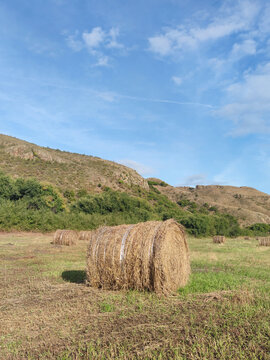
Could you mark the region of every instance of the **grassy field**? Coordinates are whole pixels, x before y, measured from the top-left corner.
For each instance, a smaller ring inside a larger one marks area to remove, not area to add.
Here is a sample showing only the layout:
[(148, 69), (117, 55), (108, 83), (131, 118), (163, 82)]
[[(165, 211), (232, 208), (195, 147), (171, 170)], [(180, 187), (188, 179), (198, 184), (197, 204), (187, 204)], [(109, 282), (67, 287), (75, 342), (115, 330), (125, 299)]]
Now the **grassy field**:
[(132, 291), (111, 292), (89, 288), (84, 285), (85, 252), (87, 244), (83, 241), (77, 247), (61, 247), (51, 245), (52, 235), (17, 233), (17, 234), (0, 234), (0, 360), (23, 359), (54, 359), (58, 360), (79, 359), (235, 359), (270, 359), (270, 247), (259, 247), (256, 240), (232, 239), (223, 244), (213, 244), (211, 239), (188, 238), (191, 257), (192, 275), (188, 286), (175, 295), (168, 298), (159, 298), (155, 294)]

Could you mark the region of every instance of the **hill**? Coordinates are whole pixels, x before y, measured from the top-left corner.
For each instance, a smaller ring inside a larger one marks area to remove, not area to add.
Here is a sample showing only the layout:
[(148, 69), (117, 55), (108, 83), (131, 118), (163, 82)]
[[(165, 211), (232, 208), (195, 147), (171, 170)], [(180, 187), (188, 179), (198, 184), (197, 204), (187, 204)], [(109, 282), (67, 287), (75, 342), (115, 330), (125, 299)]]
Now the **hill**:
[[(134, 170), (114, 162), (87, 155), (83, 155), (42, 147), (10, 136), (0, 135), (0, 168), (5, 174), (10, 175), (13, 179), (34, 177), (39, 181), (55, 186), (64, 194), (67, 190), (77, 192), (83, 190), (89, 194), (102, 193), (108, 187), (116, 191), (125, 192), (145, 199), (151, 202), (161, 203), (168, 208), (167, 215), (163, 212), (163, 216), (173, 216), (171, 209), (175, 212), (177, 209), (168, 203), (171, 201), (178, 204), (178, 209), (184, 214), (190, 215), (197, 211), (206, 214), (224, 213), (234, 216), (243, 227), (256, 223), (270, 224), (270, 196), (253, 188), (214, 185), (208, 186), (199, 185), (195, 188), (187, 187), (174, 187), (167, 184), (162, 180), (154, 178), (145, 179)], [(159, 195), (164, 195), (166, 199), (160, 197), (155, 199)]]
[(41, 181), (48, 182), (62, 189), (78, 190), (83, 189), (93, 192), (99, 192), (101, 186), (108, 186), (116, 190), (124, 189), (130, 186), (135, 185), (147, 190), (149, 188), (147, 181), (134, 170), (119, 164), (93, 156), (83, 155), (41, 147), (31, 143), (12, 137), (0, 134), (0, 167), (3, 172), (14, 177), (34, 177)]
[(184, 208), (189, 208), (194, 203), (200, 206), (204, 206), (209, 209), (216, 209), (220, 212), (226, 213), (232, 215), (238, 219), (239, 223), (246, 226), (256, 223), (270, 223), (270, 196), (253, 188), (215, 185), (207, 185), (209, 186), (197, 185), (195, 188), (191, 187), (180, 187), (164, 186), (164, 184), (159, 185), (159, 179), (149, 179), (159, 191), (171, 200), (180, 204)]

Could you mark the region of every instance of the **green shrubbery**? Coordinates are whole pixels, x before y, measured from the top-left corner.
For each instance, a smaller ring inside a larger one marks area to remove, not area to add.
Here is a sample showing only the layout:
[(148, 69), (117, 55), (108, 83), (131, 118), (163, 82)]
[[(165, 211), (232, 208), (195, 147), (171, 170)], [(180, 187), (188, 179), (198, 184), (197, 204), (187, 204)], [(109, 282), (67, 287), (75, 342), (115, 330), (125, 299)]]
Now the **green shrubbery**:
[(227, 236), (250, 235), (268, 235), (270, 231), (270, 225), (264, 224), (255, 224), (245, 229), (240, 228), (236, 218), (227, 214), (218, 213), (216, 209), (211, 209), (207, 203), (200, 207), (194, 202), (183, 199), (176, 204), (163, 195), (150, 184), (150, 191), (137, 191), (138, 196), (133, 196), (127, 193), (114, 191), (106, 186), (101, 194), (89, 194), (84, 188), (76, 193), (72, 190), (65, 190), (62, 195), (54, 186), (39, 183), (36, 179), (25, 179), (19, 178), (14, 180), (0, 172), (0, 229), (7, 230), (17, 229), (22, 230), (31, 230), (52, 231), (58, 228), (83, 229), (93, 229), (101, 225), (116, 225), (126, 223), (135, 223), (150, 220), (165, 220), (173, 218), (185, 226), (188, 232), (195, 236), (210, 236), (218, 234)]
[(14, 180), (4, 174), (0, 174), (0, 199), (2, 199), (23, 203), (27, 210), (32, 209), (37, 210), (46, 209), (50, 209), (55, 213), (60, 212), (64, 210), (64, 201), (62, 197), (58, 191), (54, 187), (50, 185), (40, 184), (37, 180), (33, 179), (25, 179), (19, 178)]
[(148, 180), (148, 182), (149, 186), (158, 185), (163, 187), (167, 187), (169, 185), (165, 182), (160, 180)]
[(204, 236), (223, 235), (233, 237), (241, 235), (241, 229), (236, 219), (233, 216), (226, 214), (210, 215), (198, 214), (194, 214), (180, 221), (188, 230), (192, 235), (197, 236)]
[(256, 236), (266, 236), (270, 235), (270, 224), (261, 223), (257, 223), (250, 226), (246, 228), (247, 235), (252, 234), (253, 234)]

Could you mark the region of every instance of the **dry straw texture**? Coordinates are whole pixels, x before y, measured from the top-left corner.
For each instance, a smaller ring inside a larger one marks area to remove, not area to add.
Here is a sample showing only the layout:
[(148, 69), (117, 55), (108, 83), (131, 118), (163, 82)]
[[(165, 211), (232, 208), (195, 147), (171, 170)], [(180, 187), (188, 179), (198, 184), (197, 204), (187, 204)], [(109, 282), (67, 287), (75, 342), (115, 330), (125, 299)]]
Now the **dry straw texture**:
[(214, 236), (213, 239), (214, 244), (215, 243), (220, 243), (218, 244), (222, 243), (225, 243), (226, 239), (225, 236)]
[(263, 237), (259, 239), (259, 245), (262, 246), (270, 246), (270, 237)]
[(186, 285), (190, 272), (189, 252), (183, 227), (174, 220), (168, 220), (164, 222), (154, 221), (145, 222), (134, 225), (122, 225), (114, 227), (103, 227), (92, 233), (92, 236), (89, 244), (87, 258), (87, 280), (88, 284), (94, 287), (100, 287), (104, 289), (131, 289), (155, 291), (157, 293), (166, 295), (177, 290), (180, 287)]
[(78, 238), (78, 234), (76, 231), (70, 230), (57, 230), (54, 235), (53, 244), (64, 245), (70, 246), (71, 245), (75, 245), (77, 242)]
[(79, 240), (87, 240), (87, 241), (91, 239), (91, 236), (92, 232), (90, 231), (80, 231), (79, 234)]

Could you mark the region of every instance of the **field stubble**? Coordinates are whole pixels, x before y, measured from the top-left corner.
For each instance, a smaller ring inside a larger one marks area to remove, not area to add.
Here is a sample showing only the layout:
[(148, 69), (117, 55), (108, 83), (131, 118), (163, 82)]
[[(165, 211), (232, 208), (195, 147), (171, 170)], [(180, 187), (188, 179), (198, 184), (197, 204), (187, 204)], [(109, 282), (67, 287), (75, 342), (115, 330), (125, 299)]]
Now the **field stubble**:
[(18, 233), (16, 234), (0, 234), (0, 360), (23, 359), (175, 359), (270, 359), (270, 327), (269, 323), (270, 305), (270, 248), (258, 246), (256, 240), (228, 239), (226, 244), (213, 244), (211, 239), (188, 238), (191, 256), (192, 274), (189, 284), (176, 295), (165, 298), (148, 292), (126, 291), (105, 291), (91, 288), (84, 285), (87, 242), (80, 242), (74, 247), (55, 246), (50, 243), (52, 239), (51, 235)]

